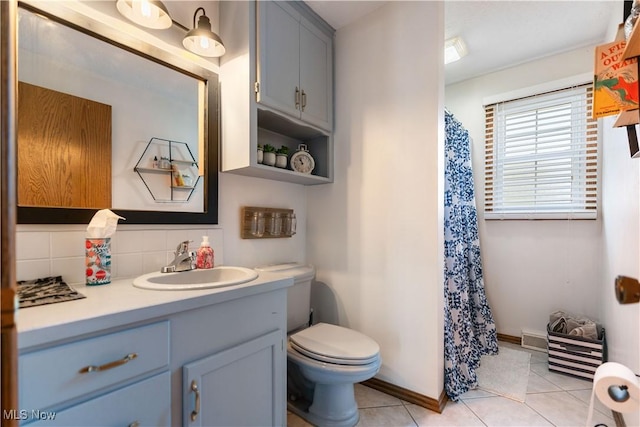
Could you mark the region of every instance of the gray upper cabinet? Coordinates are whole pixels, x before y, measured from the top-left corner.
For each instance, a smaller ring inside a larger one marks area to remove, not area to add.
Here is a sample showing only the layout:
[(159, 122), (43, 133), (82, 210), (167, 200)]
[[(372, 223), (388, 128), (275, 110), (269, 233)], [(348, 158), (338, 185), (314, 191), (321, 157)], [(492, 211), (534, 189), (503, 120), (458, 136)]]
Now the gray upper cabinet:
[(258, 43), (257, 102), (327, 131), (332, 131), (332, 35), (323, 26), (308, 19), (292, 5), (286, 2), (260, 1), (258, 5), (259, 32)]
[[(315, 185), (333, 182), (333, 29), (303, 2), (264, 1), (220, 1), (220, 34), (225, 43), (226, 54), (220, 58), (221, 158), (221, 171), (305, 185)], [(268, 144), (279, 149), (285, 145), (289, 150), (288, 167), (274, 167), (261, 163), (257, 148)], [(304, 143), (316, 166), (309, 174), (292, 170), (290, 158)]]

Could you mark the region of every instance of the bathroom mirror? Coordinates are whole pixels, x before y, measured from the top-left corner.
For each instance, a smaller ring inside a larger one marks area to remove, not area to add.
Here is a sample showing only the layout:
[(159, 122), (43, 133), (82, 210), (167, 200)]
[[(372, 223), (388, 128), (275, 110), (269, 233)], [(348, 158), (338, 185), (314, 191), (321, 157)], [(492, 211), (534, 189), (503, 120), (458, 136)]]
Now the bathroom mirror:
[[(85, 187), (82, 191), (111, 193), (109, 205), (85, 207), (76, 202), (63, 205), (18, 200), (18, 223), (44, 224), (65, 223), (87, 224), (99, 208), (109, 208), (126, 219), (126, 224), (188, 223), (217, 224), (218, 166), (218, 77), (216, 73), (183, 56), (161, 49), (74, 10), (61, 8), (54, 13), (37, 8), (30, 4), (20, 3), (18, 18), (18, 80), (48, 90), (70, 95), (80, 100), (108, 105), (111, 116), (111, 159), (85, 164), (80, 172), (76, 164), (64, 183), (53, 182), (51, 188), (60, 188), (82, 181)], [(54, 164), (53, 157), (78, 156), (75, 147), (69, 144), (63, 155), (47, 155), (49, 148), (40, 152), (29, 168), (18, 162), (18, 177), (34, 169), (68, 169), (72, 162), (68, 160)], [(30, 192), (52, 192), (43, 187), (48, 179), (36, 174), (30, 180)], [(177, 160), (169, 171), (158, 169), (154, 159), (167, 156)], [(173, 171), (180, 165), (180, 173), (191, 186), (175, 184)], [(169, 196), (158, 197), (159, 188), (151, 188), (154, 182), (167, 182), (162, 189)], [(52, 133), (60, 139), (60, 134), (68, 122), (66, 117)], [(35, 111), (36, 106), (22, 105), (20, 93), (18, 97), (19, 110)], [(110, 178), (99, 178), (99, 170), (110, 170)], [(40, 111), (40, 116), (55, 108), (59, 101)], [(104, 132), (91, 129), (77, 133), (81, 135)], [(17, 151), (20, 158), (21, 136), (19, 124)], [(116, 2), (95, 2), (114, 9)], [(41, 131), (37, 136), (43, 140), (54, 140)], [(160, 144), (156, 141), (173, 141), (174, 145)], [(37, 115), (31, 114), (29, 123), (35, 123)], [(187, 167), (186, 159), (195, 161)], [(30, 148), (22, 153), (36, 151)]]

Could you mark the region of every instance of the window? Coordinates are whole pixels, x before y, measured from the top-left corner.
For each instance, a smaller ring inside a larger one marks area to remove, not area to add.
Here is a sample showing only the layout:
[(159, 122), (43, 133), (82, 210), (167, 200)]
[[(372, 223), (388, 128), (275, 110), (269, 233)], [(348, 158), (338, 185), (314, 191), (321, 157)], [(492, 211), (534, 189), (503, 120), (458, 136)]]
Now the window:
[(486, 106), (485, 199), (485, 219), (596, 219), (597, 213), (597, 122), (591, 118), (592, 90), (590, 84)]

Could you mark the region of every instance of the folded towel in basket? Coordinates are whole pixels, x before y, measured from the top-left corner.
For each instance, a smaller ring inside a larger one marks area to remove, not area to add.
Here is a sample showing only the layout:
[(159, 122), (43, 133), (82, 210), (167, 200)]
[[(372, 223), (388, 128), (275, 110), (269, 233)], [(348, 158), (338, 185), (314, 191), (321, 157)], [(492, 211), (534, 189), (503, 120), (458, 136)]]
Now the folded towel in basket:
[(55, 276), (26, 281), (17, 281), (18, 288), (19, 304), (20, 308), (30, 307), (85, 298), (87, 298), (75, 290), (63, 281), (61, 276)]
[(563, 311), (556, 311), (550, 315), (549, 320), (550, 329), (554, 332), (559, 333), (582, 337), (593, 340), (598, 340), (598, 333), (596, 323), (592, 320), (582, 316), (575, 316)]

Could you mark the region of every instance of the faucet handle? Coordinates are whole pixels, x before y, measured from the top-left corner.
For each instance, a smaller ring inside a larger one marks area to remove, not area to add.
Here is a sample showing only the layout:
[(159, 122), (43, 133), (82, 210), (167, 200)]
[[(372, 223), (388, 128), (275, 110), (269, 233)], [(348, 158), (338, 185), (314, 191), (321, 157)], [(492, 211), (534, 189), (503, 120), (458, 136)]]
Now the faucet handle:
[(184, 241), (177, 245), (176, 252), (175, 251), (176, 256), (184, 254), (188, 252), (189, 244), (193, 241), (189, 240), (185, 240), (187, 241)]

